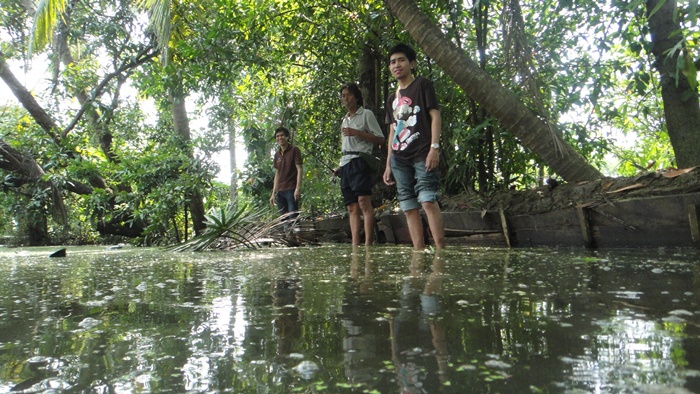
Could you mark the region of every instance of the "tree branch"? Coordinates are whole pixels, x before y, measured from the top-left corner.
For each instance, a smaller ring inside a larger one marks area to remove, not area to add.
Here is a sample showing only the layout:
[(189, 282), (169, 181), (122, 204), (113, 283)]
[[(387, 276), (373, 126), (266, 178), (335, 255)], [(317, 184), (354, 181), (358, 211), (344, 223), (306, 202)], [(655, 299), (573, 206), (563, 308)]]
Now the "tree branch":
[(158, 52), (148, 52), (152, 47), (148, 46), (141, 51), (136, 57), (125, 63), (112, 73), (106, 75), (100, 83), (96, 86), (91, 95), (82, 105), (72, 121), (61, 133), (62, 138), (66, 137), (69, 132), (75, 127), (90, 105), (94, 102), (97, 97), (101, 95), (111, 80), (121, 75), (126, 71), (137, 67), (145, 63), (158, 55)]

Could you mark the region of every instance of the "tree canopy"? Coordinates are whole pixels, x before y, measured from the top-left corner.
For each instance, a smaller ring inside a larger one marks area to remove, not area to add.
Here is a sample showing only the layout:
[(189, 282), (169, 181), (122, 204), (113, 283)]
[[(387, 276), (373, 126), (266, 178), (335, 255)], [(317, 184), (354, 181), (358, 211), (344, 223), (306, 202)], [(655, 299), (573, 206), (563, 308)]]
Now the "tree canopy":
[[(0, 108), (0, 171), (4, 191), (0, 204), (4, 233), (23, 233), (28, 243), (105, 241), (110, 236), (130, 237), (144, 243), (177, 243), (202, 230), (206, 210), (227, 205), (232, 194), (237, 199), (263, 205), (271, 191), (273, 130), (285, 125), (305, 155), (303, 209), (312, 218), (344, 212), (339, 187), (330, 174), (340, 155), (339, 122), (344, 113), (337, 94), (342, 82), (355, 81), (361, 86), (366, 104), (383, 123), (385, 98), (395, 88), (384, 62), (388, 48), (403, 41), (419, 50), (418, 73), (434, 80), (443, 118), (441, 166), (443, 194), (487, 193), (500, 189), (533, 187), (549, 176), (577, 182), (605, 175), (623, 176), (649, 170), (700, 165), (700, 142), (696, 66), (698, 34), (696, 4), (664, 0), (632, 1), (425, 1), (369, 0), (306, 1), (272, 0), (240, 1), (217, 0), (189, 1), (149, 0), (116, 2), (57, 0), (39, 2), (0, 0), (0, 78), (16, 98)], [(231, 186), (216, 182), (214, 152), (242, 145), (247, 154)], [(50, 77), (38, 91), (19, 82), (23, 67), (38, 66), (46, 58)], [(393, 193), (377, 184), (377, 203), (391, 202)]]

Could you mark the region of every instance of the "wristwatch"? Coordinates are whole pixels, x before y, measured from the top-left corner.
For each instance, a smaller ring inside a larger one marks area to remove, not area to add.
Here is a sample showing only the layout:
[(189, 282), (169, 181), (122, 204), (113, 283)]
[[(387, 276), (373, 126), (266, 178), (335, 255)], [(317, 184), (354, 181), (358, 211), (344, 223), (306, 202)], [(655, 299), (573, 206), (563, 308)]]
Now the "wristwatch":
[(430, 148), (438, 150), (440, 149), (440, 144), (438, 143), (432, 143), (430, 146)]

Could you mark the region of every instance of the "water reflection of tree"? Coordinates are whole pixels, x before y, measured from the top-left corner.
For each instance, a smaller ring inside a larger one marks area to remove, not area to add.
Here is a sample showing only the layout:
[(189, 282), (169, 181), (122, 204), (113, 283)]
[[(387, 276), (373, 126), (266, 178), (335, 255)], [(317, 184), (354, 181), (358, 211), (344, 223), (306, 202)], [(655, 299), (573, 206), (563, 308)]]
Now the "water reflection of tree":
[[(551, 268), (551, 262), (537, 267), (538, 262), (526, 253), (505, 252), (487, 259), (475, 256), (472, 262), (464, 266), (470, 272), (459, 283), (460, 288), (450, 290), (452, 294), (459, 294), (460, 299), (450, 303), (452, 316), (449, 327), (458, 327), (461, 334), (460, 348), (450, 348), (451, 352), (460, 358), (471, 357), (465, 364), (477, 363), (471, 367), (483, 373), (474, 384), (487, 385), (495, 392), (514, 390), (508, 383), (517, 380), (522, 387), (536, 386), (538, 381), (562, 381), (561, 366), (558, 358), (567, 354), (580, 354), (583, 348), (582, 333), (560, 327), (559, 320), (569, 316), (570, 300), (563, 300), (562, 295), (572, 293), (564, 289), (576, 287), (580, 279), (571, 279), (572, 274), (578, 277), (580, 272), (567, 267), (561, 268), (565, 275), (558, 275)], [(516, 361), (528, 367), (513, 370), (507, 367)], [(479, 354), (474, 356), (474, 349), (479, 349)], [(531, 373), (531, 368), (537, 370), (536, 374)]]
[[(19, 271), (20, 277), (5, 278), (4, 284), (32, 283), (30, 287), (20, 286), (0, 287), (13, 293), (12, 298), (32, 301), (19, 304), (22, 312), (17, 314), (23, 324), (1, 324), (0, 343), (8, 343), (5, 336), (15, 331), (22, 334), (23, 348), (14, 348), (13, 356), (30, 367), (36, 358), (44, 360), (33, 376), (44, 380), (40, 385), (52, 384), (56, 387), (70, 387), (71, 392), (98, 390), (113, 392), (115, 387), (136, 384), (130, 380), (136, 376), (123, 376), (126, 370), (141, 372), (152, 379), (140, 381), (141, 388), (156, 391), (176, 386), (171, 373), (186, 362), (183, 342), (174, 338), (181, 330), (177, 322), (195, 320), (195, 314), (170, 307), (173, 299), (162, 293), (164, 289), (152, 286), (179, 269), (180, 264), (172, 264), (165, 268), (133, 264), (128, 270), (122, 266), (117, 266), (100, 256), (86, 255), (86, 258), (63, 265), (47, 265), (46, 269)], [(25, 378), (24, 383), (31, 382), (32, 376), (4, 376), (15, 381)], [(155, 360), (153, 354), (173, 355), (167, 359)], [(141, 291), (134, 288), (146, 280), (150, 284)], [(201, 299), (201, 291), (194, 291), (192, 299)], [(92, 320), (96, 325), (85, 325)], [(3, 293), (0, 298), (7, 299)]]
[[(57, 361), (52, 372), (79, 390), (131, 391), (172, 392), (198, 391), (243, 392), (257, 386), (260, 392), (284, 392), (289, 382), (301, 391), (311, 384), (289, 370), (301, 360), (287, 356), (297, 352), (320, 363), (321, 371), (314, 381), (330, 382), (328, 392), (339, 392), (344, 378), (371, 391), (396, 392), (399, 368), (414, 363), (423, 390), (430, 392), (521, 392), (531, 386), (555, 392), (608, 386), (612, 392), (625, 376), (669, 387), (686, 378), (685, 388), (700, 393), (698, 378), (684, 375), (684, 371), (700, 370), (698, 314), (682, 316), (687, 322), (670, 320), (672, 310), (695, 311), (699, 299), (697, 262), (658, 261), (652, 256), (617, 258), (600, 254), (582, 256), (558, 250), (550, 255), (528, 251), (448, 252), (444, 270), (424, 253), (403, 257), (399, 249), (361, 248), (349, 257), (346, 248), (322, 255), (311, 253), (290, 258), (282, 251), (264, 265), (255, 254), (246, 273), (229, 263), (194, 264), (190, 255), (183, 261), (145, 259), (112, 263), (91, 257), (88, 263), (47, 266), (24, 263), (1, 269), (5, 279), (0, 287), (0, 343), (6, 344), (0, 357), (0, 389), (32, 378), (25, 370), (28, 358), (37, 355)], [(101, 324), (91, 329), (80, 328), (80, 323), (89, 316)], [(303, 283), (303, 301), (299, 285), (293, 298), (287, 291), (292, 283)], [(385, 311), (394, 313), (389, 340)], [(500, 370), (491, 366), (502, 360), (513, 368)], [(449, 376), (453, 386), (440, 385), (440, 380)], [(396, 369), (384, 364), (393, 358)], [(560, 387), (542, 385), (558, 381)], [(303, 261), (309, 255), (319, 261)]]

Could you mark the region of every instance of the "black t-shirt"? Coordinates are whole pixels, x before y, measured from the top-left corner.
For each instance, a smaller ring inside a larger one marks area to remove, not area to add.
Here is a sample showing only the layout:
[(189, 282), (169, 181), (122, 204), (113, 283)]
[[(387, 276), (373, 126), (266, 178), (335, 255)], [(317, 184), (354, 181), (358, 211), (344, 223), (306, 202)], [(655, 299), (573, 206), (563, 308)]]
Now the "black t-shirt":
[(422, 77), (417, 77), (406, 89), (402, 89), (396, 94), (391, 95), (386, 101), (386, 123), (395, 125), (395, 133), (394, 140), (389, 142), (394, 156), (415, 161), (424, 160), (429, 151), (431, 142), (431, 118), (428, 110), (439, 109), (439, 105), (432, 82)]

